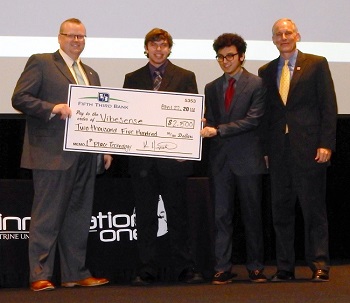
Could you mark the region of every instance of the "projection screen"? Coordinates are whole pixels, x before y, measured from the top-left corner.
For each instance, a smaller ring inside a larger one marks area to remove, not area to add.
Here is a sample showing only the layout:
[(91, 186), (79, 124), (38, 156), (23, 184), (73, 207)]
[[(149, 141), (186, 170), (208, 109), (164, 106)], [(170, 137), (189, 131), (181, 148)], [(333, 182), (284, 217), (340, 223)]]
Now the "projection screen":
[(235, 32), (244, 37), (248, 45), (244, 67), (255, 75), (260, 66), (278, 56), (278, 52), (271, 41), (271, 29), (273, 22), (282, 17), (291, 18), (297, 23), (302, 40), (297, 46), (301, 51), (324, 56), (328, 59), (336, 89), (339, 114), (350, 114), (349, 90), (350, 84), (350, 36), (346, 33), (350, 28), (350, 0), (335, 0), (331, 2), (324, 0), (295, 0), (291, 2), (271, 0), (222, 1), (198, 0), (154, 1), (106, 0), (95, 1), (87, 0), (63, 0), (59, 1), (35, 0), (28, 1), (20, 0), (2, 0), (0, 14), (0, 114), (17, 114), (11, 105), (11, 94), (29, 56), (34, 53), (55, 52), (58, 48), (57, 37), (59, 26), (62, 21), (71, 17), (79, 18), (87, 27), (86, 47), (82, 55), (82, 60), (94, 68), (99, 73), (103, 87), (122, 87), (125, 74), (138, 68), (147, 63), (143, 50), (143, 40), (146, 33), (155, 26), (168, 30), (175, 40), (170, 59), (173, 63), (195, 72), (200, 93), (203, 93), (205, 84), (220, 76), (222, 72), (217, 64), (212, 46), (213, 40), (223, 32)]

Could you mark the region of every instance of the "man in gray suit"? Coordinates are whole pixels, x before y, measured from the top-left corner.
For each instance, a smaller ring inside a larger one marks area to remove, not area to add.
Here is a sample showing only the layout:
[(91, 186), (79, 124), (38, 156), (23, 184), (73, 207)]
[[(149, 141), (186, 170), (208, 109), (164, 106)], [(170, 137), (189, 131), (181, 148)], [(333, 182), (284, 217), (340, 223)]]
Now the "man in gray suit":
[[(60, 255), (61, 282), (63, 287), (84, 286), (95, 286), (108, 283), (107, 279), (93, 277), (85, 265), (86, 251), (92, 208), (96, 170), (96, 154), (63, 151), (63, 143), (65, 123), (65, 119), (71, 116), (71, 110), (67, 104), (67, 98), (69, 84), (75, 84), (100, 85), (99, 76), (93, 69), (81, 62), (79, 57), (85, 46), (86, 29), (80, 20), (71, 18), (61, 24), (58, 40), (60, 48), (56, 53), (31, 55), (18, 81), (13, 94), (12, 103), (14, 108), (24, 113), (27, 117), (21, 166), (28, 169), (32, 169), (34, 188), (34, 197), (31, 216), (29, 248), (30, 277), (31, 289), (35, 291), (50, 290), (56, 288), (51, 281), (53, 272), (56, 248), (58, 248)], [(111, 157), (106, 156), (104, 167), (108, 168), (111, 162)], [(73, 65), (76, 61), (80, 73), (74, 72)], [(79, 76), (83, 78), (83, 83), (78, 82)]]
[(241, 208), (242, 219), (246, 236), (247, 268), (251, 282), (266, 282), (266, 278), (263, 272), (263, 236), (261, 212), (262, 192), (262, 176), (266, 171), (261, 134), (261, 123), (265, 108), (265, 91), (260, 78), (250, 73), (242, 67), (245, 57), (246, 43), (240, 35), (227, 33), (220, 36), (215, 40), (213, 45), (217, 60), (225, 74), (205, 86), (206, 108), (205, 118), (206, 126), (201, 130), (201, 135), (210, 139), (210, 163), (211, 175), (210, 179), (211, 191), (215, 207), (215, 223), (216, 227), (215, 244), (215, 255), (216, 259), (215, 272), (212, 282), (214, 284), (226, 284), (231, 282), (234, 277), (232, 270), (232, 240), (235, 191), (237, 191)]
[[(313, 272), (311, 280), (315, 282), (324, 282), (329, 280), (329, 269), (328, 228), (326, 205), (326, 181), (327, 169), (336, 141), (336, 129), (337, 107), (334, 86), (327, 60), (323, 57), (304, 53), (297, 49), (297, 43), (300, 39), (300, 35), (294, 21), (284, 18), (276, 21), (272, 28), (272, 39), (280, 53), (279, 57), (261, 67), (259, 73), (267, 87), (267, 152), (270, 169), (272, 197), (272, 209), (273, 221), (276, 237), (276, 248), (277, 272), (272, 276), (272, 281), (277, 282), (294, 280), (295, 262), (294, 242), (295, 230), (295, 206), (298, 199), (303, 214), (305, 235), (305, 257), (308, 265)], [(288, 82), (289, 90), (285, 93), (280, 88), (284, 65)]]

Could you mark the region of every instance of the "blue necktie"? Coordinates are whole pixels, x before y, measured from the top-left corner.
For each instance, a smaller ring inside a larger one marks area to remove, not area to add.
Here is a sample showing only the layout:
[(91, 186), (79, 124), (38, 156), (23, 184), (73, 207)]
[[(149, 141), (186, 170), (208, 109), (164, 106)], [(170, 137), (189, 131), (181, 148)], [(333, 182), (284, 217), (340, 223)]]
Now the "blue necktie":
[(83, 85), (85, 85), (86, 84), (82, 75), (79, 69), (76, 61), (75, 60), (72, 66), (77, 79), (77, 83)]

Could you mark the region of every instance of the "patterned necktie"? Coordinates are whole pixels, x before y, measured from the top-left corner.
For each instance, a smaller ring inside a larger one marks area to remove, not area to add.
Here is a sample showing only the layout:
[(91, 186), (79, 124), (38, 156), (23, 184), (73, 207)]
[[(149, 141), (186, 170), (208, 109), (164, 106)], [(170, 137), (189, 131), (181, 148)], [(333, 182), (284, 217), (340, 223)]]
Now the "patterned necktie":
[(77, 79), (77, 84), (85, 85), (86, 84), (82, 75), (79, 69), (76, 61), (75, 60), (72, 66)]
[(158, 90), (160, 86), (162, 81), (162, 77), (160, 71), (156, 70), (154, 73), (155, 77), (153, 84), (153, 90), (157, 90), (156, 91)]
[(289, 90), (290, 84), (290, 71), (288, 65), (289, 60), (285, 60), (284, 66), (283, 66), (280, 79), (279, 92), (282, 100), (286, 105)]
[(225, 108), (226, 112), (228, 112), (230, 107), (230, 105), (232, 101), (234, 94), (235, 91), (234, 84), (236, 80), (234, 78), (230, 78), (229, 81), (229, 83), (225, 93)]

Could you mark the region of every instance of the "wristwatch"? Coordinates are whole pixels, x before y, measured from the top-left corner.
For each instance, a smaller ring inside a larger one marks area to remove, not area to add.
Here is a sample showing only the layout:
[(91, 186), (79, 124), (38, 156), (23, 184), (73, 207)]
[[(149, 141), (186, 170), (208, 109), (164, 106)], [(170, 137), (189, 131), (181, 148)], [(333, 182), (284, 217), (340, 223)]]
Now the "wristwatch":
[(216, 127), (217, 133), (218, 134), (216, 135), (221, 136), (221, 132), (219, 126)]

